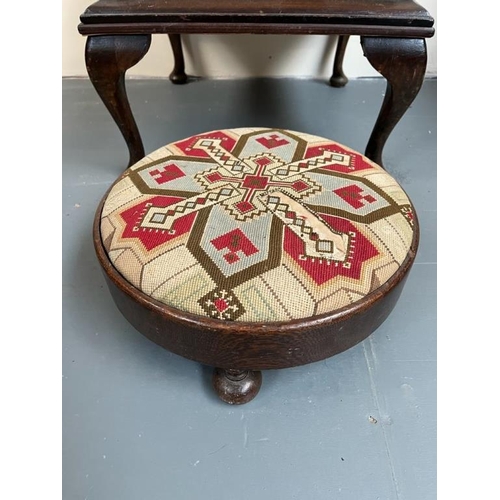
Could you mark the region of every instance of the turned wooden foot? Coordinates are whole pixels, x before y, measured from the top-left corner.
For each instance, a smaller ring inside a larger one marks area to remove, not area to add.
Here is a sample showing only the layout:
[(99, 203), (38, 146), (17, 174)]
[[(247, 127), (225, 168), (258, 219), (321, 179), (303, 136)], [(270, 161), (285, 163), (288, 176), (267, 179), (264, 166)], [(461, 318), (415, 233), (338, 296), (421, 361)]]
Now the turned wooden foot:
[(181, 36), (178, 34), (168, 34), (171, 45), (174, 57), (174, 67), (169, 77), (170, 81), (175, 84), (183, 84), (187, 82), (187, 76), (185, 73), (185, 66), (183, 53), (181, 40)]
[(138, 63), (148, 51), (151, 41), (151, 35), (128, 35), (122, 36), (113, 35), (109, 36), (91, 36), (87, 38), (85, 53), (87, 70), (91, 81), (102, 100), (118, 126), (127, 144), (130, 156), (128, 165), (129, 167), (145, 156), (142, 140), (132, 113), (125, 89), (125, 74), (128, 69)]
[(244, 404), (250, 401), (256, 396), (260, 389), (262, 382), (262, 375), (260, 371), (242, 370), (226, 370), (219, 368), (215, 368), (213, 374), (212, 381), (214, 389), (220, 399), (229, 404)]
[(348, 79), (343, 71), (343, 63), (347, 45), (349, 40), (349, 35), (341, 35), (338, 39), (336, 50), (332, 75), (330, 79), (330, 85), (337, 88), (344, 87), (348, 83)]
[(367, 145), (365, 155), (383, 167), (382, 154), (383, 148), (391, 132), (407, 110), (417, 95), (422, 85), (425, 74), (427, 59), (426, 43), (424, 39), (382, 38), (367, 37), (362, 37), (361, 42), (364, 54), (373, 67), (387, 79), (387, 88), (380, 112)]

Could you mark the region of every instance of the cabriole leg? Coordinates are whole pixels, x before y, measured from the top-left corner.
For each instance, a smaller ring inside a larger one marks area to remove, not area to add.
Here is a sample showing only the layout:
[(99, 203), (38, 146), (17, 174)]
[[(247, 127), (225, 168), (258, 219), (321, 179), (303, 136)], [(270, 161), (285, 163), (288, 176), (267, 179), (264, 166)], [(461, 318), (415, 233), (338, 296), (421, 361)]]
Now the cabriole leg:
[(391, 132), (410, 106), (420, 90), (425, 74), (427, 59), (426, 43), (424, 39), (380, 38), (372, 37), (362, 37), (361, 42), (364, 54), (372, 66), (387, 79), (387, 88), (380, 112), (367, 145), (365, 155), (382, 166), (382, 152), (385, 144)]
[(140, 134), (131, 111), (125, 87), (125, 74), (127, 70), (139, 62), (148, 51), (151, 41), (151, 35), (112, 35), (108, 36), (91, 36), (87, 38), (85, 53), (87, 70), (91, 81), (102, 100), (118, 126), (127, 144), (129, 151), (129, 167), (144, 157), (144, 149)]

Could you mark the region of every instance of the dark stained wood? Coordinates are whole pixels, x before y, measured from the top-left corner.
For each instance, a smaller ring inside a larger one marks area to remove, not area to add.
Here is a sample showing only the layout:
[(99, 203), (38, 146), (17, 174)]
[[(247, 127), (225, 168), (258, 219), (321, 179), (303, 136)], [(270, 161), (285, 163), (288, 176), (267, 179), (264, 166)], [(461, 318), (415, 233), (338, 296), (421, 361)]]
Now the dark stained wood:
[(220, 0), (213, 2), (202, 0), (100, 0), (87, 8), (81, 16), (80, 33), (85, 35), (159, 33), (194, 33), (323, 34), (413, 37), (431, 37), (434, 32), (434, 21), (428, 12), (413, 0), (283, 0), (274, 3), (264, 0)]
[(115, 119), (127, 143), (130, 153), (130, 165), (143, 156), (142, 141), (131, 113), (123, 81), (124, 72), (142, 57), (149, 46), (150, 38), (138, 38), (140, 34), (148, 37), (157, 33), (169, 34), (175, 62), (170, 78), (175, 83), (186, 83), (186, 79), (180, 33), (327, 34), (340, 36), (331, 81), (331, 86), (344, 86), (347, 82), (342, 66), (349, 35), (361, 35), (366, 57), (388, 80), (388, 90), (366, 150), (367, 156), (382, 165), (382, 150), (390, 133), (419, 91), (425, 68), (425, 38), (434, 35), (433, 19), (425, 9), (412, 0), (282, 0), (275, 2), (260, 0), (220, 0), (216, 2), (201, 0), (100, 0), (90, 6), (81, 16), (80, 34), (91, 35), (87, 43), (87, 67), (91, 78), (103, 101)]
[(253, 23), (308, 24), (347, 24), (417, 26), (432, 27), (433, 19), (425, 9), (412, 0), (282, 0), (271, 2), (267, 0), (218, 0), (214, 2), (202, 0), (100, 0), (88, 7), (81, 17), (83, 24), (113, 23), (117, 22), (144, 23), (216, 23), (220, 21), (228, 23)]
[(339, 36), (337, 44), (332, 75), (330, 79), (330, 85), (337, 88), (344, 87), (348, 83), (348, 79), (344, 73), (343, 68), (343, 62), (347, 46), (349, 40), (349, 36), (341, 35), (343, 36)]
[(394, 276), (382, 286), (355, 303), (334, 312), (313, 317), (283, 322), (255, 323), (245, 322), (228, 322), (185, 312), (166, 305), (144, 294), (123, 278), (116, 270), (108, 258), (100, 237), (99, 221), (103, 203), (101, 202), (95, 217), (93, 233), (95, 249), (113, 299), (123, 315), (138, 331), (157, 344), (181, 356), (215, 367), (240, 370), (259, 370), (291, 367), (325, 359), (343, 351), (362, 341), (381, 325), (395, 306), (415, 257), (418, 245), (418, 223), (416, 219), (414, 237), (408, 256)]
[(102, 36), (88, 37), (85, 52), (87, 70), (91, 81), (119, 128), (127, 144), (129, 151), (129, 167), (144, 156), (144, 147), (128, 101), (125, 86), (125, 74), (128, 69), (138, 63), (148, 51), (151, 41), (151, 35), (144, 35), (122, 36), (115, 35), (111, 36)]
[(244, 370), (240, 370), (215, 368), (213, 373), (212, 382), (213, 387), (216, 393), (222, 401), (232, 405), (244, 404), (252, 400), (259, 392), (262, 382), (262, 375), (260, 371)]
[(216, 23), (211, 22), (203, 23), (162, 23), (158, 22), (138, 23), (117, 23), (81, 24), (77, 27), (82, 35), (131, 34), (166, 34), (170, 33), (189, 34), (283, 34), (318, 35), (322, 34), (331, 35), (359, 35), (415, 38), (420, 37), (432, 37), (434, 33), (434, 28), (430, 27), (404, 26), (373, 26), (361, 24), (301, 24), (297, 23), (283, 24), (278, 22), (272, 23), (227, 23), (220, 21)]
[(185, 66), (181, 38), (180, 34), (168, 34), (171, 45), (174, 57), (174, 66), (173, 70), (169, 76), (172, 83), (177, 84), (183, 84), (187, 82), (187, 76), (185, 73)]
[(391, 132), (407, 110), (419, 92), (424, 79), (427, 60), (426, 44), (424, 39), (407, 39), (362, 37), (361, 42), (364, 54), (375, 69), (387, 79), (387, 88), (381, 109), (366, 149), (365, 155), (378, 164), (382, 166), (382, 154), (383, 148)]

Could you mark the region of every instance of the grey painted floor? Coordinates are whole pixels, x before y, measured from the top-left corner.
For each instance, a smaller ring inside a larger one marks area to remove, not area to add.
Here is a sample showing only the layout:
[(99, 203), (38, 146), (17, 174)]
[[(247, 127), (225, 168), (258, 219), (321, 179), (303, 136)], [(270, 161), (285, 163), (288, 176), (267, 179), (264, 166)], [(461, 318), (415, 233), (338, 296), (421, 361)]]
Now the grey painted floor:
[[(419, 96), (389, 139), (385, 153), (386, 168), (401, 182), (416, 206), (422, 230), (420, 251), (400, 301), (388, 320), (367, 341), (329, 360), (297, 368), (264, 373), (264, 383), (258, 398), (243, 407), (232, 407), (219, 402), (210, 389), (210, 369), (172, 354), (146, 340), (125, 321), (115, 307), (106, 288), (91, 243), (91, 225), (96, 205), (114, 179), (121, 173), (127, 161), (126, 146), (89, 82), (82, 80), (63, 81), (63, 496), (64, 500), (253, 499), (429, 500), (436, 494), (436, 81), (426, 81)], [(177, 87), (164, 80), (132, 81), (129, 85), (129, 94), (148, 153), (164, 144), (205, 130), (244, 126), (277, 126), (329, 137), (363, 152), (386, 86), (382, 80), (356, 80), (343, 89), (330, 89), (324, 82), (291, 80), (199, 81)]]

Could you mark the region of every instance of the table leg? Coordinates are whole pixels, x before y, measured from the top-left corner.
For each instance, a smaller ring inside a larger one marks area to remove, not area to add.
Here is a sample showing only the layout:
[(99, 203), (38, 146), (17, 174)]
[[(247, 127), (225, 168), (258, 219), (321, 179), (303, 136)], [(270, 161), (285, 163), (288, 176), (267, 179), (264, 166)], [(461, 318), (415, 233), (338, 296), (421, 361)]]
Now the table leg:
[(349, 35), (340, 35), (338, 39), (335, 56), (333, 69), (333, 73), (330, 79), (330, 85), (334, 87), (344, 87), (348, 83), (348, 79), (343, 71), (343, 63), (346, 50), (349, 39)]
[(125, 74), (128, 69), (138, 63), (148, 51), (151, 41), (151, 35), (111, 35), (109, 36), (90, 36), (87, 40), (85, 54), (87, 70), (91, 81), (102, 100), (118, 126), (127, 144), (130, 156), (128, 166), (132, 165), (144, 157), (144, 149), (141, 137), (132, 113), (125, 88)]
[(372, 37), (362, 37), (361, 42), (364, 54), (373, 67), (387, 79), (387, 88), (380, 112), (367, 145), (365, 155), (378, 164), (382, 166), (382, 151), (391, 132), (410, 106), (420, 90), (425, 74), (427, 59), (426, 43), (424, 39), (380, 38)]
[(181, 40), (181, 36), (178, 34), (168, 34), (174, 57), (174, 66), (173, 70), (169, 76), (170, 81), (175, 84), (183, 84), (187, 82), (187, 77), (185, 73), (185, 66), (183, 53)]

